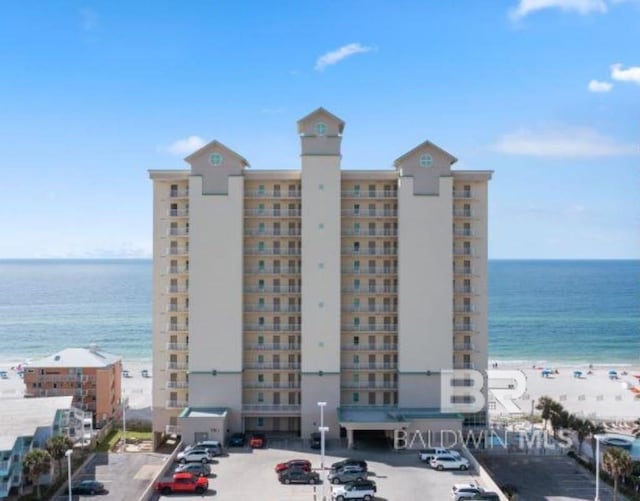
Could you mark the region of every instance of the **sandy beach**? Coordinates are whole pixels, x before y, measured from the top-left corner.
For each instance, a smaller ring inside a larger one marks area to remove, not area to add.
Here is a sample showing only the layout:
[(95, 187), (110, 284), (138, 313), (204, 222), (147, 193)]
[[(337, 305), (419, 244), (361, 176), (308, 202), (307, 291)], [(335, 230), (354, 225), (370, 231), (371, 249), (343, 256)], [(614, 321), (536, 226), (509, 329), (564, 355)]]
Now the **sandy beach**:
[[(123, 369), (128, 370), (130, 377), (122, 379), (124, 397), (128, 398), (129, 406), (127, 410), (127, 419), (138, 419), (151, 420), (152, 387), (152, 381), (151, 377), (142, 377), (141, 373), (144, 368), (151, 373), (152, 362), (146, 362), (138, 360), (134, 361), (129, 361), (123, 360)], [(7, 371), (8, 379), (0, 379), (0, 399), (7, 398), (23, 397), (25, 388), (23, 380), (18, 375), (16, 371), (11, 369), (22, 362), (8, 359), (8, 361), (0, 361), (0, 370)]]

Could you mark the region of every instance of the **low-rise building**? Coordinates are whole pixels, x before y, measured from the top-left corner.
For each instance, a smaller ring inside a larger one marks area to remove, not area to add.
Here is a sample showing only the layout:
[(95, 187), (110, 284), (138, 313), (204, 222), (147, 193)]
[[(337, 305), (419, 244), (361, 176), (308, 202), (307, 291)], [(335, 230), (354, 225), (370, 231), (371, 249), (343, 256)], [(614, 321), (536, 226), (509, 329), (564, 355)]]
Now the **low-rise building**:
[(122, 366), (121, 357), (100, 351), (94, 346), (87, 348), (68, 348), (54, 354), (29, 363), (24, 370), (25, 397), (73, 396), (73, 407), (92, 412), (97, 425), (105, 423), (111, 419), (119, 417), (121, 412), (121, 386)]

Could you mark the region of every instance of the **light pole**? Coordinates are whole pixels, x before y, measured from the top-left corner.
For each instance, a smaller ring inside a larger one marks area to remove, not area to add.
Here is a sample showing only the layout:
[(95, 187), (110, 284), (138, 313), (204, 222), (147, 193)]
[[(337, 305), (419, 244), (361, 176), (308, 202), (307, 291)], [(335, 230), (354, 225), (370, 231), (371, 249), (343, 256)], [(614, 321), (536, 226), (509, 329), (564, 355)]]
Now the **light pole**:
[(326, 501), (326, 495), (325, 497), (326, 489), (325, 491), (326, 479), (324, 469), (324, 464), (325, 442), (325, 433), (329, 431), (329, 427), (319, 426), (319, 430), (321, 434), (321, 471), (322, 493), (322, 501)]
[(68, 501), (72, 501), (72, 496), (71, 475), (71, 457), (73, 452), (72, 449), (68, 449), (67, 451), (66, 449), (65, 456), (67, 457), (68, 475)]
[(596, 491), (594, 501), (600, 501), (599, 494), (599, 482), (600, 460), (600, 439), (605, 435), (599, 434), (595, 434), (594, 437), (596, 441), (596, 450), (595, 454), (596, 464)]

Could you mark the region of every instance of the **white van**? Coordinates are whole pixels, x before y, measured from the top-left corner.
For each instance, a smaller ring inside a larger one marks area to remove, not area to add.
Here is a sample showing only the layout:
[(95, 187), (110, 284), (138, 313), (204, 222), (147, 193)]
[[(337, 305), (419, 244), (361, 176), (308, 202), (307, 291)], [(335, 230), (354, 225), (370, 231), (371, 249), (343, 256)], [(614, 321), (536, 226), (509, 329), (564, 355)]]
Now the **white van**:
[(430, 448), (424, 449), (419, 451), (419, 459), (424, 462), (430, 462), (434, 458), (441, 455), (451, 455), (459, 458), (460, 454), (456, 451), (452, 449), (440, 448)]

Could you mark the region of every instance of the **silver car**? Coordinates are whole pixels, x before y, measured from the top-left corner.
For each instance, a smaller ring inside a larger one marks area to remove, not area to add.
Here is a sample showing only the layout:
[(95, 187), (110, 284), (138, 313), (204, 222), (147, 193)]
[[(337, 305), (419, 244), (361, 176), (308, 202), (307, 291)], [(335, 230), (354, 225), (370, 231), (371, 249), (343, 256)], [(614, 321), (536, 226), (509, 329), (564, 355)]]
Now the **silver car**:
[(328, 476), (328, 479), (331, 483), (336, 484), (345, 483), (353, 481), (359, 481), (363, 480), (367, 478), (367, 472), (363, 470), (361, 466), (355, 465), (348, 465), (339, 469), (331, 471)]

